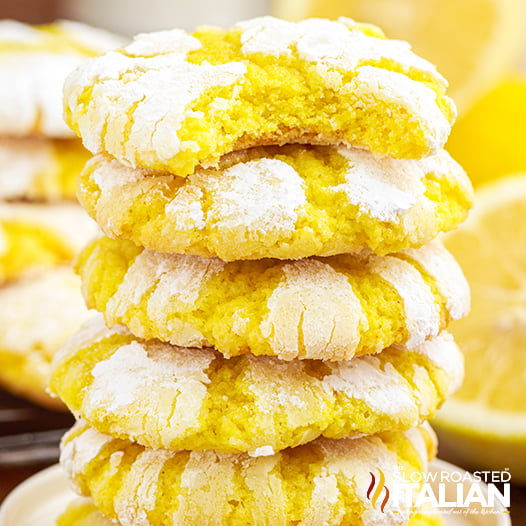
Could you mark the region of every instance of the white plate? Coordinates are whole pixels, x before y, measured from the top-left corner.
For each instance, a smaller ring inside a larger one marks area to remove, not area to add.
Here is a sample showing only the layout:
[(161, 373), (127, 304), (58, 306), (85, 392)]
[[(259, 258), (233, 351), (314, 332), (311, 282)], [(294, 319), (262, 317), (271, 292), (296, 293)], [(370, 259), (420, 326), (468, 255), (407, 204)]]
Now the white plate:
[[(55, 526), (56, 519), (66, 506), (75, 496), (64, 473), (58, 464), (42, 471), (31, 477), (17, 487), (6, 499), (0, 509), (0, 526)], [(511, 526), (509, 514), (505, 513), (503, 506), (496, 506), (497, 513), (489, 514), (444, 514), (443, 518), (446, 526)], [(431, 463), (430, 472), (459, 472), (463, 474), (466, 473), (459, 468), (443, 461), (437, 460)], [(452, 483), (447, 486), (446, 493), (446, 500), (453, 500), (456, 493), (456, 485)], [(481, 483), (485, 494), (486, 489), (485, 485)]]

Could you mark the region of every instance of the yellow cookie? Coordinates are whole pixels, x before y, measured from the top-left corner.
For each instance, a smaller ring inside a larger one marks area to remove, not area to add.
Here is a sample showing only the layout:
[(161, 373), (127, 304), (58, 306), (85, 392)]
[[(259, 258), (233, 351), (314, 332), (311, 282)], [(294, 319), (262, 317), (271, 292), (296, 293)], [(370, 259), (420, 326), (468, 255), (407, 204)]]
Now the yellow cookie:
[(465, 218), (472, 203), (472, 186), (462, 169), (444, 150), (421, 160), (399, 160), (376, 156), (363, 150), (329, 147), (290, 146), (258, 148), (233, 153), (223, 158), (218, 169), (202, 169), (185, 179), (163, 172), (129, 168), (107, 156), (99, 155), (89, 162), (80, 179), (79, 196), (81, 203), (108, 236), (129, 239), (142, 246), (158, 251), (220, 258), (227, 261), (270, 257), (288, 259), (358, 252), (367, 248), (380, 255), (427, 243), (441, 232), (454, 228)]
[(413, 347), (438, 334), (450, 320), (462, 317), (469, 309), (469, 288), (458, 265), (449, 253), (437, 242), (388, 256), (356, 256), (344, 255), (293, 261), (267, 260), (224, 262), (220, 260), (154, 252), (140, 248), (128, 241), (99, 238), (86, 247), (78, 258), (77, 269), (82, 278), (84, 295), (89, 306), (103, 313), (109, 325), (124, 324), (136, 335), (145, 339), (156, 338), (176, 345), (193, 347), (212, 346), (227, 357), (249, 353), (257, 355), (274, 355), (286, 360), (301, 358), (329, 360), (349, 360), (355, 355), (375, 353), (393, 344), (403, 344)]
[[(96, 508), (91, 499), (79, 497), (69, 503), (65, 511), (61, 514), (57, 520), (57, 526), (118, 526), (120, 523), (108, 519)], [(416, 513), (405, 526), (443, 526), (442, 520), (436, 515), (432, 515)]]
[(344, 18), (334, 21), (314, 19), (293, 23), (269, 17), (262, 17), (239, 23), (226, 31), (216, 27), (201, 27), (191, 35), (179, 30), (140, 35), (128, 46), (84, 63), (68, 77), (65, 86), (65, 118), (92, 153), (105, 151), (127, 165), (168, 171), (180, 176), (191, 174), (198, 165), (213, 167), (225, 153), (255, 146), (292, 143), (331, 144), (354, 146), (399, 158), (419, 158), (442, 147), (447, 139), (456, 111), (452, 102), (445, 94), (447, 83), (431, 64), (414, 54), (407, 43), (386, 39), (379, 29)]
[(17, 200), (26, 199), (36, 201), (48, 201), (73, 200), (76, 196), (77, 177), (81, 172), (84, 165), (90, 156), (77, 139), (49, 139), (27, 138), (22, 139), (2, 138), (0, 142), (0, 200)]
[(305, 443), (321, 435), (330, 438), (353, 437), (413, 427), (432, 417), (443, 401), (459, 387), (463, 376), (462, 355), (449, 334), (445, 333), (411, 350), (401, 347), (391, 347), (374, 356), (361, 356), (350, 361), (324, 362), (317, 360), (282, 361), (274, 357), (239, 356), (228, 359), (210, 349), (183, 348), (161, 343), (157, 340), (138, 340), (122, 327), (107, 330), (101, 316), (89, 322), (54, 358), (49, 388), (63, 400), (71, 411), (101, 432), (135, 441), (147, 447), (190, 450), (213, 449), (225, 452), (273, 452)]
[(226, 454), (211, 450), (194, 452), (147, 449), (131, 442), (110, 437), (79, 423), (63, 439), (61, 461), (79, 494), (91, 497), (97, 507), (106, 517), (117, 520), (125, 526), (174, 526), (205, 525), (216, 526), (319, 525), (364, 526), (368, 525), (401, 526), (408, 522), (411, 512), (406, 503), (389, 498), (383, 508), (374, 505), (367, 495), (371, 480), (371, 472), (384, 472), (385, 486), (394, 488), (403, 473), (407, 479), (427, 469), (428, 458), (434, 454), (434, 436), (429, 427), (415, 428), (405, 432), (390, 432), (369, 437), (335, 440), (320, 438), (308, 444), (267, 456), (252, 457), (246, 454)]
[(87, 319), (87, 311), (80, 293), (80, 281), (69, 267), (60, 267), (0, 288), (0, 385), (15, 394), (52, 409), (64, 409), (63, 405), (58, 399), (52, 398), (46, 392), (47, 383), (53, 356), (61, 346), (78, 328)]
[(63, 21), (54, 24), (41, 26), (32, 26), (11, 20), (2, 20), (0, 24), (0, 135), (15, 137), (24, 137), (30, 135), (37, 135), (53, 137), (73, 137), (72, 133), (63, 120), (62, 109), (62, 85), (67, 74), (85, 59), (122, 45), (123, 40), (107, 33), (78, 23)]
[(70, 264), (78, 252), (97, 232), (97, 226), (78, 205), (72, 203), (68, 204), (38, 204), (16, 203), (0, 203), (0, 284), (18, 279), (27, 274), (64, 264)]

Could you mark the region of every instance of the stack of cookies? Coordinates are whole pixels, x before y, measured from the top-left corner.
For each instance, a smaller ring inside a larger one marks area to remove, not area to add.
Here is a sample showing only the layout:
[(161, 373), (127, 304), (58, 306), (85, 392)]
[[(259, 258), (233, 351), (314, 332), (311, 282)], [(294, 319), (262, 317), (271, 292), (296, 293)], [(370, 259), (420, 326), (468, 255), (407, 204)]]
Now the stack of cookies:
[(85, 321), (87, 314), (80, 292), (80, 283), (70, 267), (73, 257), (96, 232), (95, 224), (75, 202), (76, 179), (89, 155), (65, 123), (62, 114), (62, 85), (67, 74), (84, 59), (120, 45), (120, 39), (80, 24), (66, 22), (34, 27), (7, 20), (0, 22), (0, 385), (19, 395), (53, 409), (64, 408), (62, 404), (48, 395), (45, 390), (52, 356), (64, 342)]
[(463, 171), (442, 148), (456, 114), (442, 77), (404, 43), (387, 40), (378, 29), (346, 19), (290, 23), (266, 17), (243, 22), (227, 30), (204, 26), (191, 35), (177, 30), (138, 36), (128, 47), (88, 61), (69, 76), (65, 88), (66, 119), (94, 154), (80, 177), (79, 200), (106, 235), (86, 246), (77, 263), (87, 304), (101, 313), (68, 342), (54, 360), (51, 387), (80, 420), (63, 440), (62, 462), (77, 491), (93, 500), (74, 505), (61, 521), (72, 525), (99, 510), (106, 518), (124, 525), (406, 525), (416, 513), (407, 502), (390, 498), (400, 477), (421, 480), (437, 444), (425, 422), (462, 381), (462, 356), (444, 327), (468, 311), (469, 291), (459, 266), (434, 237), (459, 225), (471, 207), (472, 189)]

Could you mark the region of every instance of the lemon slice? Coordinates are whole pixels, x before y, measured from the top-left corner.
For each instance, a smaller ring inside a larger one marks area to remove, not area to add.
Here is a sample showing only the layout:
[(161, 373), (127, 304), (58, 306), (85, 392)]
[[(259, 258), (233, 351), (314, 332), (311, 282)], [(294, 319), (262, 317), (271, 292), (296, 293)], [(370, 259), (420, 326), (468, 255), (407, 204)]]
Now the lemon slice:
[(524, 387), (526, 380), (526, 223), (526, 173), (509, 176), (483, 187), (478, 193), (474, 213), (462, 228), (447, 236), (446, 243), (463, 268), (472, 288), (472, 311), (468, 317), (451, 325), (451, 330), (465, 355), (466, 375), (464, 385), (443, 407), (435, 421), (441, 441), (441, 454), (445, 453), (453, 460), (473, 468), (496, 469), (510, 468), (514, 482), (526, 482), (526, 400)]
[(407, 40), (412, 44), (416, 52), (437, 65), (441, 73), (449, 80), (451, 87), (450, 93), (461, 111), (466, 109), (492, 86), (518, 62), (526, 19), (525, 13), (526, 3), (521, 0), (421, 0), (273, 0), (273, 11), (276, 16), (291, 20), (313, 17), (336, 18), (340, 16), (347, 16), (360, 21), (376, 24), (383, 28), (389, 37)]
[(465, 169), (476, 186), (508, 174), (526, 170), (526, 128), (523, 124), (526, 120), (526, 74), (506, 78), (496, 87), (474, 104), (453, 127), (447, 148), (453, 156)]

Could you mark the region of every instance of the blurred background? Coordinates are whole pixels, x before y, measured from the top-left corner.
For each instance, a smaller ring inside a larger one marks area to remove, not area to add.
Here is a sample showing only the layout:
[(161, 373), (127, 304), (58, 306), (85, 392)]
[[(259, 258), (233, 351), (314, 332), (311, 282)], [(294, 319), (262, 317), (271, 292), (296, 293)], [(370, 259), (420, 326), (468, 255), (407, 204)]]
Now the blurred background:
[[(526, 184), (512, 181), (509, 174), (526, 173), (526, 0), (138, 0), (0, 0), (0, 18), (11, 18), (30, 23), (47, 23), (61, 17), (81, 21), (130, 37), (137, 33), (177, 27), (192, 30), (196, 25), (213, 24), (226, 27), (242, 19), (269, 13), (290, 20), (300, 20), (312, 16), (335, 18), (342, 15), (381, 26), (388, 36), (408, 40), (417, 52), (436, 64), (450, 83), (450, 93), (459, 107), (459, 116), (447, 148), (468, 172), (478, 192), (485, 194), (481, 220), (476, 228), (478, 248), (469, 254), (463, 237), (451, 240), (449, 247), (463, 265), (474, 290), (474, 309), (468, 323), (452, 329), (466, 355), (467, 382), (436, 422), (442, 445), (439, 455), (467, 468), (503, 469), (511, 464), (515, 482), (512, 513), (515, 525), (526, 524), (526, 492), (518, 486), (526, 483), (526, 246)], [(32, 414), (42, 421), (47, 413), (34, 413), (20, 402), (7, 397), (3, 402), (6, 407), (24, 411), (27, 418)], [(469, 411), (483, 415), (476, 424), (461, 422)], [(512, 204), (488, 196), (505, 194), (517, 196)], [(62, 417), (48, 418), (50, 426), (67, 424)], [(6, 432), (9, 419), (0, 412), (0, 423)], [(478, 272), (481, 268), (492, 268), (491, 275)], [(21, 481), (33, 468), (16, 475)], [(487, 284), (492, 280), (491, 294), (487, 293)]]

